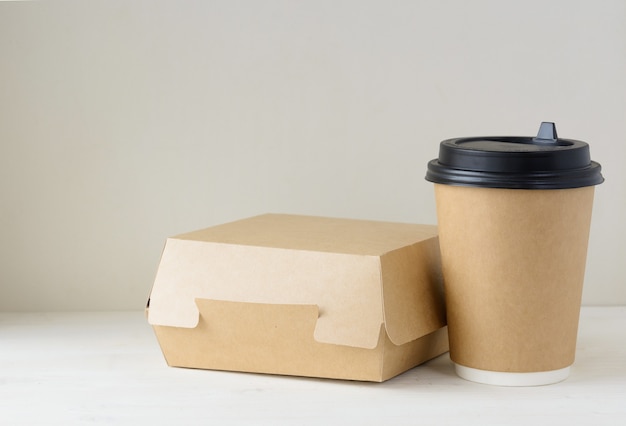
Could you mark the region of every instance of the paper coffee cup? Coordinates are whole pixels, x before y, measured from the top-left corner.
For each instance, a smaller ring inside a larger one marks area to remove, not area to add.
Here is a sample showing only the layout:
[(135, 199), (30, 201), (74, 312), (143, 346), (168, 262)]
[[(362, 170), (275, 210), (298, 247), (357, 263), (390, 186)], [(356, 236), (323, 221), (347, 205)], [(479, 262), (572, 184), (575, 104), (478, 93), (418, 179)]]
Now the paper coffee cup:
[(574, 359), (590, 223), (595, 185), (603, 181), (600, 165), (590, 160), (588, 145), (584, 142), (557, 138), (553, 123), (543, 123), (537, 138), (510, 137), (461, 138), (441, 142), (439, 159), (429, 162), (427, 180), (434, 181), (450, 343), (450, 354), (458, 375), (466, 379), (489, 384), (527, 386), (553, 383), (566, 379)]

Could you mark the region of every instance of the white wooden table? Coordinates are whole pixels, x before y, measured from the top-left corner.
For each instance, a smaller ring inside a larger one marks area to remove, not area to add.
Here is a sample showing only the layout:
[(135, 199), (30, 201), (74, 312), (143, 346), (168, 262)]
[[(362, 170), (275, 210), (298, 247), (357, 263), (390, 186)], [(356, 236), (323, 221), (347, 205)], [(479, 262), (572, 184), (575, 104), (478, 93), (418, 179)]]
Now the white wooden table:
[(577, 357), (570, 378), (560, 384), (529, 388), (509, 388), (475, 384), (456, 377), (447, 354), (382, 384), (170, 368), (166, 365), (152, 331), (141, 312), (45, 313), (0, 313), (0, 425), (77, 424), (179, 425), (244, 424), (439, 425), (455, 424), (584, 425), (626, 425), (626, 307), (586, 308), (581, 313)]

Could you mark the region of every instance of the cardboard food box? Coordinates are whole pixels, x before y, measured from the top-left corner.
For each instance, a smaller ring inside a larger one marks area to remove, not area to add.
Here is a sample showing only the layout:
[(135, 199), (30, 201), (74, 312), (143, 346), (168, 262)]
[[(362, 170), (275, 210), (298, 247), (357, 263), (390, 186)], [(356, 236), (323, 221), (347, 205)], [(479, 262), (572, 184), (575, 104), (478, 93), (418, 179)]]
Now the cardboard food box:
[(172, 237), (167, 239), (148, 304), (148, 320), (154, 329), (167, 363), (171, 366), (373, 381), (384, 381), (447, 351), (448, 347), (437, 232), (435, 226), (274, 214), (267, 214)]

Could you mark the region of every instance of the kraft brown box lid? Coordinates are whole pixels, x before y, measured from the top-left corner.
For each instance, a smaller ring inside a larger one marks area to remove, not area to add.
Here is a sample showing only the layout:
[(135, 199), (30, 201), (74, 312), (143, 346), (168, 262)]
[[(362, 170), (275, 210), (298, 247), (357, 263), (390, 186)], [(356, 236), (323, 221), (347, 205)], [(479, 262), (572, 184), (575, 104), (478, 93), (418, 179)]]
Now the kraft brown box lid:
[(197, 327), (199, 315), (195, 299), (207, 299), (259, 303), (317, 305), (320, 311), (313, 337), (320, 342), (374, 349), (379, 341), (380, 325), (384, 324), (391, 341), (398, 345), (417, 339), (445, 325), (445, 315), (441, 285), (437, 231), (435, 226), (280, 214), (266, 214), (169, 238), (166, 243), (151, 295), (148, 319), (151, 324), (188, 328)]

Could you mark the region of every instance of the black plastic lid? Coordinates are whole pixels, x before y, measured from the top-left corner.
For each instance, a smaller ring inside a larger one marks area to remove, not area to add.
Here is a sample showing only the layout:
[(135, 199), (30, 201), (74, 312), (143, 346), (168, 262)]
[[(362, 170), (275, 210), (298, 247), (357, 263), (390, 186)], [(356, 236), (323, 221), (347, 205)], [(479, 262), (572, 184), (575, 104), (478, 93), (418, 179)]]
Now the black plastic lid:
[(596, 185), (603, 182), (600, 164), (591, 161), (588, 144), (582, 141), (558, 138), (554, 123), (543, 122), (536, 137), (480, 137), (458, 138), (443, 141), (440, 145), (439, 158), (429, 162), (426, 180), (436, 183), (454, 185), (497, 188), (526, 189), (558, 189), (582, 187)]

